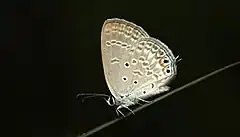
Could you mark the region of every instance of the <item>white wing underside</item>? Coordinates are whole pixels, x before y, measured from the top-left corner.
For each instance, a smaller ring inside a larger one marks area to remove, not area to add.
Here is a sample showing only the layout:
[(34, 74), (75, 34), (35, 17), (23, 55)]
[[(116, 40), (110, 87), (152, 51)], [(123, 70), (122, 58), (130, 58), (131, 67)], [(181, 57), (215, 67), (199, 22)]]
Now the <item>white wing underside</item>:
[[(116, 99), (120, 100), (122, 98), (119, 96), (124, 96), (128, 95), (132, 92), (135, 92), (139, 90), (145, 90), (144, 87), (149, 88), (149, 84), (153, 83), (157, 86), (165, 85), (167, 81), (171, 79), (176, 73), (176, 67), (174, 63), (175, 59), (170, 49), (164, 44), (160, 41), (154, 38), (152, 38), (140, 27), (132, 23), (122, 19), (109, 19), (105, 21), (102, 30), (101, 37), (101, 41), (102, 59), (105, 77), (108, 86), (112, 94)], [(167, 60), (167, 63), (164, 61)]]

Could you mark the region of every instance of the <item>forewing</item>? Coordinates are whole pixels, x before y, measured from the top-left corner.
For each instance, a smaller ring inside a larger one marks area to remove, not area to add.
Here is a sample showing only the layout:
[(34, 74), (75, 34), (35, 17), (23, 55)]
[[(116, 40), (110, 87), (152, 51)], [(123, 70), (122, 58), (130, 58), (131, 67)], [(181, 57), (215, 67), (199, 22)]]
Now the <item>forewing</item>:
[(109, 19), (105, 21), (103, 27), (102, 26), (101, 41), (102, 59), (105, 77), (108, 86), (111, 92), (115, 98), (119, 99), (121, 95), (125, 95), (128, 91), (129, 93), (129, 86), (130, 88), (132, 83), (131, 81), (132, 77), (132, 73), (130, 69), (130, 64), (126, 64), (126, 59), (130, 57), (126, 57), (132, 54), (129, 54), (129, 52), (132, 53), (136, 47), (136, 44), (138, 40), (142, 38), (149, 37), (149, 35), (140, 27), (132, 23), (122, 19), (118, 19), (116, 18), (114, 19)]

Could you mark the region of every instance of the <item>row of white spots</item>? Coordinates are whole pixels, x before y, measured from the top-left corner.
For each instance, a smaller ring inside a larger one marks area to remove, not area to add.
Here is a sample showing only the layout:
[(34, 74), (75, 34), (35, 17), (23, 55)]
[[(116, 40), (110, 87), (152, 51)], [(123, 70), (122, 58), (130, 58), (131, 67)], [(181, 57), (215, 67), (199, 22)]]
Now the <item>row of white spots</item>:
[(140, 33), (138, 29), (134, 29), (137, 27), (133, 28), (133, 27), (128, 25), (122, 24), (115, 22), (116, 23), (112, 23), (106, 24), (105, 29), (105, 34), (110, 34), (112, 32), (122, 34), (124, 34), (126, 38), (130, 37), (130, 35), (133, 40), (134, 41), (135, 41), (141, 37), (143, 37), (141, 33)]
[(106, 45), (107, 47), (114, 46), (121, 46), (123, 48), (129, 48), (132, 46), (127, 44), (128, 43), (124, 43), (120, 41), (114, 40), (110, 40), (112, 41), (106, 41)]

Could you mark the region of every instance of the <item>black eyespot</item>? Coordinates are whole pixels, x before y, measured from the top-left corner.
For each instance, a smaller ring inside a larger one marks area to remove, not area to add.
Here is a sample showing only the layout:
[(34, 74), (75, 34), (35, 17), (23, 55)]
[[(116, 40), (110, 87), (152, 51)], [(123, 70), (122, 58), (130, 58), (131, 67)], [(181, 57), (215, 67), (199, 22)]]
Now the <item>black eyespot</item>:
[(164, 62), (164, 63), (168, 63), (169, 61), (165, 59)]
[(144, 95), (146, 92), (147, 91), (143, 91)]
[(130, 66), (128, 62), (126, 62), (125, 65), (127, 67), (129, 67)]
[(123, 81), (127, 81), (127, 77), (123, 76), (125, 77), (122, 77)]
[(166, 72), (169, 73), (170, 73), (170, 70), (168, 68)]
[(135, 79), (134, 84), (137, 84), (137, 81)]

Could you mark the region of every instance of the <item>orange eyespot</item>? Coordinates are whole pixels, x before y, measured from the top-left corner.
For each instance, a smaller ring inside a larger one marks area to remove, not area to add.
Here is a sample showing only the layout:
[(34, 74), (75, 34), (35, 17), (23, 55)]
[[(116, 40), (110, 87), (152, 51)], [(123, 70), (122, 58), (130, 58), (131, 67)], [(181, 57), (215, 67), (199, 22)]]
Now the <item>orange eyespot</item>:
[(163, 67), (166, 67), (168, 65), (169, 61), (167, 58), (161, 58), (159, 62), (161, 63), (159, 64)]

